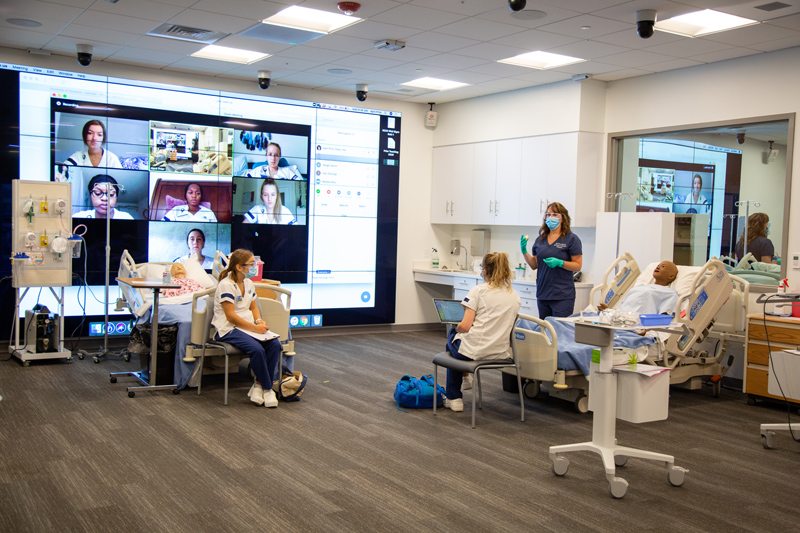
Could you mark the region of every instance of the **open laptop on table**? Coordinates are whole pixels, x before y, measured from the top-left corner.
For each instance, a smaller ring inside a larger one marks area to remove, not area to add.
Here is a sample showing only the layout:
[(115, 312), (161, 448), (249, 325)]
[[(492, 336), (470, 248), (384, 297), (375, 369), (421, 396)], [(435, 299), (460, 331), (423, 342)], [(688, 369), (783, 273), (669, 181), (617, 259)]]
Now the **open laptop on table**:
[(458, 324), (464, 318), (465, 310), (461, 303), (461, 300), (442, 299), (433, 299), (439, 319), (442, 324)]

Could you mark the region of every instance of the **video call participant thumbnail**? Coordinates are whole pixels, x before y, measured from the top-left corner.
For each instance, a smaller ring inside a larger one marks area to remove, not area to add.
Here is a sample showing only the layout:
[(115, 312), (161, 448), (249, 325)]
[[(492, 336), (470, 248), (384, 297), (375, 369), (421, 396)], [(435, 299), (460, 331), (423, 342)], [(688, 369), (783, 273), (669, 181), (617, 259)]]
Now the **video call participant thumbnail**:
[[(214, 212), (208, 207), (203, 205), (204, 192), (200, 183), (194, 182), (190, 182), (185, 186), (184, 194), (185, 204), (175, 206), (171, 209), (162, 217), (162, 221), (201, 222), (217, 222), (217, 218)], [(210, 206), (209, 201), (204, 203)]]
[(123, 168), (119, 158), (114, 154), (104, 148), (107, 136), (105, 126), (101, 120), (93, 119), (86, 122), (82, 129), (82, 138), (86, 149), (77, 151), (67, 158), (64, 163), (70, 165), (115, 168)]
[(73, 214), (73, 218), (106, 218), (110, 212), (111, 219), (126, 220), (133, 220), (132, 216), (115, 208), (119, 192), (118, 182), (113, 177), (103, 174), (98, 174), (89, 181), (88, 187), (89, 195), (93, 208), (88, 210), (80, 211)]
[(260, 195), (261, 203), (254, 206), (244, 214), (244, 218), (243, 223), (254, 224), (267, 224), (290, 225), (295, 224), (297, 221), (291, 210), (282, 204), (279, 188), (275, 180), (271, 178), (267, 178), (262, 182)]

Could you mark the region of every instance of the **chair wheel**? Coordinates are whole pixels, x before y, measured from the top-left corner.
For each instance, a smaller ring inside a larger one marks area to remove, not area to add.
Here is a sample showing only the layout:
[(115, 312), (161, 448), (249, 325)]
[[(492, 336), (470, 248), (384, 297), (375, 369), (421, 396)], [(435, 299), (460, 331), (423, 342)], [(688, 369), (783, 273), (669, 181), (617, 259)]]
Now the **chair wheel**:
[(568, 472), (570, 463), (569, 460), (562, 456), (558, 456), (552, 460), (552, 472), (557, 476), (564, 476)]
[(110, 379), (110, 383), (112, 383), (112, 384), (117, 382), (117, 378), (115, 376), (111, 376)]
[(129, 391), (128, 393), (128, 397), (130, 398), (134, 398), (135, 396), (135, 392), (133, 391)]
[(614, 460), (615, 466), (620, 467), (625, 466), (629, 457), (622, 455), (616, 455), (615, 457), (614, 455)]
[(124, 361), (126, 362), (130, 362), (131, 358), (132, 357), (128, 354), (124, 356)]
[(180, 394), (181, 391), (177, 388), (172, 390), (173, 394), (176, 395)]
[(668, 466), (668, 481), (672, 486), (679, 487), (684, 483), (686, 471), (684, 468), (676, 466)]
[(613, 480), (609, 481), (609, 485), (608, 489), (611, 496), (616, 499), (620, 499), (624, 497), (627, 491), (628, 483), (625, 479), (616, 477)]

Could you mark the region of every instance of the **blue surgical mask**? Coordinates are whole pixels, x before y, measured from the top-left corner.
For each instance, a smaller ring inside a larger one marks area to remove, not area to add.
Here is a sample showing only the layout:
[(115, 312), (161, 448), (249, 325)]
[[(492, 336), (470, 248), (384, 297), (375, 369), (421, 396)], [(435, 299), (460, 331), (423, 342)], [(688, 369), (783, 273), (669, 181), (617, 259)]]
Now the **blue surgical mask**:
[(553, 230), (560, 225), (560, 220), (557, 218), (553, 217), (550, 217), (546, 218), (545, 223), (550, 230)]
[(769, 235), (770, 231), (771, 222), (768, 222), (766, 229), (766, 234)]
[(258, 273), (258, 269), (256, 265), (251, 265), (253, 266), (250, 266), (246, 275), (247, 278), (251, 278), (255, 277)]

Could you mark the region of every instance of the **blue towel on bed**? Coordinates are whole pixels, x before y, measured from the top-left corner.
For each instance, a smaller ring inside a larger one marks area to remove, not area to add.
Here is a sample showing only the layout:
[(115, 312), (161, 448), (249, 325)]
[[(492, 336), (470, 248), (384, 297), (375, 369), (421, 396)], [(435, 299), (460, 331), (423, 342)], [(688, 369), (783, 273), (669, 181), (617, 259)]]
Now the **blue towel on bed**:
[[(579, 370), (585, 375), (589, 375), (593, 346), (575, 342), (575, 323), (557, 320), (554, 316), (544, 319), (552, 325), (555, 330), (557, 338), (558, 369), (567, 371), (574, 370)], [(643, 346), (649, 346), (655, 344), (655, 339), (648, 336), (641, 336), (632, 331), (622, 330), (615, 330), (614, 346), (634, 349)], [(539, 326), (532, 322), (520, 319), (518, 323), (519, 326), (536, 331), (540, 331)], [(584, 313), (584, 316), (597, 316), (596, 313)]]

